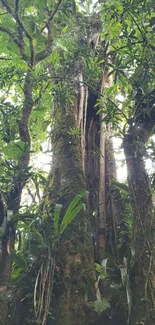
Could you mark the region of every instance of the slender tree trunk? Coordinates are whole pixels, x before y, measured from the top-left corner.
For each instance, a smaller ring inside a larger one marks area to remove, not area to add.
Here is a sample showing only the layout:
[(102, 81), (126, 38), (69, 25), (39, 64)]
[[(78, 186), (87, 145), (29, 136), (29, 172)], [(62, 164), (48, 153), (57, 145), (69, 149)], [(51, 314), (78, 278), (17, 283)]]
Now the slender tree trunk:
[[(104, 116), (103, 114), (99, 115), (96, 108), (97, 100), (99, 99), (105, 88), (111, 86), (112, 82), (112, 78), (107, 77), (104, 70), (96, 92), (81, 83), (82, 80), (83, 82), (82, 71), (79, 76), (80, 88), (79, 94), (80, 98), (79, 103), (77, 108), (78, 126), (81, 130), (81, 140), (82, 162), (84, 161), (83, 167), (86, 177), (86, 185), (89, 192), (89, 208), (91, 215), (92, 230), (94, 241), (95, 261), (102, 261), (104, 257), (106, 245), (108, 246), (106, 242), (110, 239), (115, 246), (116, 242), (115, 220), (116, 213), (115, 202), (111, 191), (112, 181), (116, 176), (116, 171), (114, 165), (114, 156), (112, 153), (112, 144), (110, 130), (110, 125), (107, 125), (103, 120)], [(113, 254), (115, 249), (111, 247)], [(108, 238), (107, 235), (107, 226), (108, 228)]]
[(99, 169), (99, 198), (98, 205), (99, 203), (98, 210), (98, 236), (99, 254), (99, 258), (100, 262), (104, 257), (105, 249), (105, 242), (106, 234), (105, 236), (106, 226), (106, 207), (105, 200), (106, 194), (105, 196), (106, 180), (106, 171), (105, 167), (106, 157), (106, 126), (105, 122), (102, 121), (103, 117), (103, 115), (101, 115), (100, 134), (100, 150)]
[(117, 236), (116, 225), (119, 213), (114, 192), (113, 191), (113, 183), (116, 179), (116, 167), (114, 155), (112, 136), (110, 125), (106, 125), (106, 134), (105, 155), (105, 168), (106, 172), (105, 187), (105, 195), (106, 217), (106, 226), (107, 230), (106, 239), (106, 245), (105, 250), (113, 255), (118, 257), (117, 248)]
[[(12, 253), (14, 249), (15, 236), (16, 226), (13, 219), (8, 222), (7, 211), (11, 209), (13, 217), (18, 213), (20, 205), (22, 190), (28, 177), (27, 168), (29, 164), (30, 152), (30, 138), (28, 126), (29, 122), (29, 118), (32, 110), (33, 105), (32, 92), (32, 73), (29, 69), (25, 77), (24, 90), (24, 99), (23, 107), (20, 120), (18, 121), (19, 133), (20, 138), (25, 144), (25, 151), (23, 156), (20, 160), (16, 168), (17, 169), (15, 172), (16, 175), (14, 179), (12, 179), (12, 187), (10, 191), (7, 195), (6, 210), (3, 206), (3, 214), (1, 210), (0, 223), (1, 229), (3, 229), (5, 220), (6, 220), (6, 225), (4, 233), (0, 241), (1, 245), (0, 258), (0, 325), (7, 325), (8, 310), (9, 288), (9, 283), (11, 275), (12, 267)], [(5, 203), (1, 202), (1, 206)]]
[(131, 271), (132, 301), (131, 318), (130, 323), (131, 325), (142, 324), (149, 325), (155, 323), (155, 277), (154, 244), (154, 219), (150, 187), (147, 172), (146, 174), (145, 166), (141, 152), (138, 149), (138, 141), (133, 132), (133, 133), (125, 136), (124, 141), (124, 150), (126, 159), (128, 174), (128, 179), (131, 202), (134, 217), (133, 224), (133, 233), (132, 244), (135, 251), (130, 267)]

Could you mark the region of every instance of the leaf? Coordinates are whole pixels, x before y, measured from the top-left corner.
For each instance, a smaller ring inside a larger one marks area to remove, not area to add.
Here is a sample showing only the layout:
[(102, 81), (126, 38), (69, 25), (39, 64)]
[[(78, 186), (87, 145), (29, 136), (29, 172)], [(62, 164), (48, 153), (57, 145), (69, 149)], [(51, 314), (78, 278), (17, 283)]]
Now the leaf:
[(49, 7), (53, 5), (52, 4), (54, 3), (54, 0), (47, 0), (47, 3)]
[(37, 174), (41, 181), (45, 184), (47, 183), (47, 181), (46, 177), (45, 177), (39, 173)]
[(106, 274), (106, 271), (108, 258), (106, 258), (102, 260), (101, 264), (104, 274)]
[(96, 300), (94, 303), (94, 308), (96, 312), (100, 315), (102, 314), (102, 312), (109, 308), (110, 308), (110, 304), (108, 302), (104, 297), (102, 300)]
[(86, 196), (86, 191), (83, 191), (79, 194), (77, 194), (70, 204), (64, 216), (64, 220), (66, 217), (66, 215), (69, 215), (75, 207), (79, 201), (82, 197)]
[(23, 154), (25, 151), (25, 143), (23, 141), (19, 140), (20, 141), (12, 141), (5, 146), (3, 148), (3, 152), (8, 158), (16, 160), (20, 159), (23, 155)]
[(105, 279), (106, 277), (106, 273), (104, 269), (103, 271), (103, 268), (100, 264), (96, 263), (95, 262), (95, 267), (96, 271), (100, 274), (99, 279)]
[(33, 228), (32, 231), (33, 238), (39, 243), (43, 245), (43, 247), (46, 247), (43, 236), (42, 236), (40, 232)]
[(67, 25), (63, 28), (62, 33), (66, 33), (69, 27), (68, 25)]
[(83, 208), (86, 206), (82, 203), (76, 207), (70, 214), (65, 214), (65, 218), (64, 216), (62, 223), (61, 222), (60, 233), (61, 235), (67, 227), (77, 215), (78, 215), (82, 208)]
[(11, 275), (12, 280), (13, 279), (17, 279), (20, 275), (23, 270), (22, 268), (18, 268), (14, 270), (13, 271)]
[(37, 44), (37, 40), (35, 39), (33, 39), (33, 46), (35, 47)]
[(113, 183), (114, 187), (127, 193), (129, 192), (128, 186), (124, 183), (122, 183), (117, 181), (113, 181)]
[(13, 260), (17, 266), (24, 270), (26, 270), (27, 266), (27, 262), (23, 255), (22, 254), (18, 252), (18, 253), (13, 252), (12, 256), (13, 254)]
[(9, 42), (7, 48), (10, 52), (11, 50), (11, 54), (12, 53), (18, 54), (18, 49), (17, 45), (13, 42)]
[(45, 0), (36, 0), (37, 6), (38, 4), (39, 9), (44, 9), (46, 5), (46, 4)]

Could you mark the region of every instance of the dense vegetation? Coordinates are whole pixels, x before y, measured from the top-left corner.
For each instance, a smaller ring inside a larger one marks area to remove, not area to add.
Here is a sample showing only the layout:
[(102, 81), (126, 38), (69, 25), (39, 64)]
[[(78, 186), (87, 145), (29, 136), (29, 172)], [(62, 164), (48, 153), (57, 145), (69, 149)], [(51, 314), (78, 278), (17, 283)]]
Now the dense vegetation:
[[(155, 271), (154, 248), (155, 237), (154, 200), (155, 182), (154, 172), (147, 172), (146, 161), (154, 162), (155, 150), (154, 136), (155, 114), (155, 7), (153, 0), (142, 1), (136, 0), (85, 1), (63, 0), (0, 0), (0, 87), (0, 146), (1, 150), (0, 159), (0, 325), (54, 324), (59, 325), (93, 325), (97, 324), (118, 325), (151, 325), (155, 323)], [(116, 145), (121, 138), (121, 147), (116, 149), (124, 152), (128, 176), (124, 183), (120, 183), (117, 178), (117, 164), (113, 144), (113, 138)], [(45, 159), (45, 164), (38, 165), (39, 159)]]

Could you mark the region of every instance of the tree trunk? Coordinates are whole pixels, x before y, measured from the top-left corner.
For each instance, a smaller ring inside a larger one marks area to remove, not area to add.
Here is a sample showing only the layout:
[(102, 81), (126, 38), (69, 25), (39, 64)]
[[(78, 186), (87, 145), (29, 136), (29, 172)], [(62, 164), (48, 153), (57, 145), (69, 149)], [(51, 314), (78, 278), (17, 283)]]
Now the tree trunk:
[(100, 125), (100, 150), (99, 155), (100, 153), (99, 160), (99, 186), (98, 193), (99, 191), (98, 210), (98, 231), (99, 259), (101, 262), (104, 257), (105, 252), (105, 248), (106, 234), (105, 236), (106, 228), (106, 206), (105, 201), (106, 193), (105, 195), (106, 181), (106, 166), (105, 168), (106, 162), (106, 126), (105, 122), (102, 121), (103, 117), (103, 115), (101, 115), (100, 120), (101, 118)]
[[(19, 136), (21, 140), (25, 143), (25, 151), (23, 156), (19, 161), (17, 167), (16, 165), (15, 177), (12, 181), (12, 187), (9, 193), (7, 193), (6, 208), (4, 208), (4, 202), (1, 201), (0, 205), (1, 205), (3, 212), (1, 210), (0, 221), (0, 230), (4, 229), (4, 232), (5, 233), (0, 232), (1, 237), (0, 242), (0, 281), (0, 325), (4, 325), (7, 324), (8, 310), (9, 288), (9, 283), (11, 275), (12, 269), (12, 255), (14, 248), (16, 226), (13, 219), (8, 221), (7, 211), (10, 210), (12, 211), (12, 219), (18, 213), (20, 205), (22, 191), (26, 181), (28, 177), (28, 173), (27, 169), (29, 164), (30, 152), (30, 138), (28, 124), (33, 105), (32, 92), (32, 71), (28, 70), (25, 78), (24, 87), (24, 101), (20, 119), (18, 122), (19, 132)], [(5, 230), (4, 227), (6, 221)]]
[(106, 218), (106, 229), (107, 227), (106, 236), (106, 248), (105, 246), (106, 253), (109, 253), (116, 257), (118, 257), (117, 246), (117, 236), (116, 225), (119, 213), (118, 207), (116, 201), (115, 193), (113, 191), (113, 183), (116, 179), (116, 166), (115, 162), (113, 146), (111, 129), (109, 124), (106, 128), (106, 133), (105, 154), (105, 169), (106, 173), (105, 186), (105, 196)]
[(124, 150), (126, 159), (128, 174), (128, 179), (131, 202), (134, 217), (133, 222), (133, 234), (132, 243), (135, 253), (130, 264), (130, 271), (132, 291), (132, 304), (130, 325), (142, 324), (149, 325), (155, 323), (155, 272), (154, 249), (154, 220), (150, 186), (143, 159), (141, 152), (138, 148), (139, 143), (133, 132), (132, 133), (124, 136)]
[[(92, 243), (90, 219), (87, 211), (82, 211), (69, 227), (63, 239), (62, 247), (59, 251), (57, 261), (60, 267), (61, 281), (60, 289), (57, 298), (57, 316), (56, 323), (59, 325), (86, 325), (95, 324), (93, 307), (90, 303), (95, 299), (95, 292), (94, 285), (95, 281), (94, 262), (93, 247)], [(86, 188), (85, 179), (82, 168), (82, 163), (80, 147), (80, 139), (78, 135), (71, 135), (70, 130), (76, 126), (75, 113), (72, 108), (68, 109), (57, 107), (54, 128), (52, 132), (52, 143), (54, 159), (53, 170), (49, 177), (49, 184), (47, 193), (45, 195), (46, 204), (53, 204), (53, 190), (54, 188), (57, 198), (57, 202), (63, 204), (63, 207), (67, 207), (74, 197), (77, 194)]]

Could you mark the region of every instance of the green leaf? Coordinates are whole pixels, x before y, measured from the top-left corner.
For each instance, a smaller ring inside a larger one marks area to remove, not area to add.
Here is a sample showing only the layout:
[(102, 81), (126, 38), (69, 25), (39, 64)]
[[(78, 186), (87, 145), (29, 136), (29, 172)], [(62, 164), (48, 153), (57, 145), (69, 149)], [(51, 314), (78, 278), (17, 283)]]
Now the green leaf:
[(103, 272), (102, 266), (100, 264), (96, 263), (95, 264), (95, 268), (98, 273), (102, 274)]
[(106, 309), (110, 308), (110, 306), (108, 302), (104, 297), (102, 300), (96, 300), (94, 303), (94, 307), (95, 311), (99, 314), (97, 315), (101, 315), (103, 311), (104, 312)]
[(86, 191), (83, 191), (79, 194), (77, 194), (70, 204), (64, 216), (64, 220), (68, 214), (69, 215), (78, 203), (82, 197), (86, 196)]
[(23, 255), (22, 254), (18, 252), (18, 253), (13, 252), (13, 260), (18, 267), (24, 270), (26, 270), (27, 266), (27, 262)]
[(5, 146), (3, 148), (3, 152), (8, 158), (16, 160), (20, 159), (22, 157), (26, 147), (25, 148), (25, 143), (23, 141), (19, 140), (20, 141), (12, 141)]
[(124, 183), (122, 183), (118, 181), (113, 181), (113, 183), (114, 187), (127, 193), (129, 193), (129, 191), (128, 186)]
[(43, 245), (42, 247), (46, 247), (43, 236), (42, 236), (40, 232), (33, 228), (32, 231), (33, 238), (39, 243)]
[(54, 0), (47, 0), (47, 3), (49, 7), (53, 5), (52, 4), (54, 3)]
[(13, 42), (9, 42), (7, 47), (10, 52), (11, 50), (11, 53), (15, 52), (13, 53), (18, 54), (18, 49), (17, 45)]
[(11, 275), (11, 278), (14, 279), (20, 278), (19, 277), (20, 275), (23, 270), (22, 268), (18, 268), (14, 270), (13, 271)]
[(70, 214), (65, 214), (65, 216), (62, 221), (60, 229), (60, 234), (62, 234), (68, 226), (79, 213), (85, 206), (82, 202), (81, 204), (76, 207)]
[(39, 9), (44, 9), (46, 6), (46, 1), (44, 0), (36, 0), (37, 6), (38, 4)]
[(45, 184), (47, 183), (47, 181), (46, 177), (45, 177), (41, 174), (39, 173), (37, 174), (40, 180)]
[(62, 33), (66, 33), (69, 27), (68, 25), (67, 25), (63, 28)]

